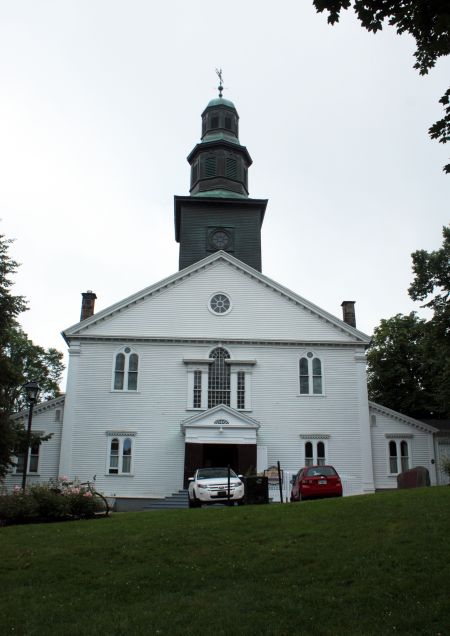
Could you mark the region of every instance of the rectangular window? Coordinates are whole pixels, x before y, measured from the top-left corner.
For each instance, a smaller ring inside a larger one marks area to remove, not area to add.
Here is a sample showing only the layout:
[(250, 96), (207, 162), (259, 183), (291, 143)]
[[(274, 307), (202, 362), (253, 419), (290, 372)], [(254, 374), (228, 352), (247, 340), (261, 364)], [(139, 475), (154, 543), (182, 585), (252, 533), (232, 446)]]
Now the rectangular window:
[(201, 408), (201, 399), (202, 379), (202, 375), (201, 371), (197, 370), (194, 373), (193, 399), (193, 408)]
[(16, 467), (15, 469), (16, 473), (23, 473), (24, 463), (24, 454), (22, 453), (15, 453), (16, 459)]
[[(40, 444), (34, 444), (30, 449), (29, 453), (28, 462), (28, 473), (37, 473), (39, 464), (39, 454)], [(16, 452), (16, 463), (15, 472), (22, 474), (24, 467), (25, 455), (24, 453)]]
[(40, 444), (35, 444), (31, 447), (30, 451), (29, 460), (28, 472), (31, 473), (38, 473), (39, 453)]
[(107, 472), (111, 475), (131, 475), (132, 469), (132, 453), (133, 445), (132, 436), (135, 433), (131, 433), (129, 437), (122, 434), (114, 437), (108, 436), (108, 449)]
[(245, 372), (240, 370), (237, 374), (237, 409), (245, 409)]

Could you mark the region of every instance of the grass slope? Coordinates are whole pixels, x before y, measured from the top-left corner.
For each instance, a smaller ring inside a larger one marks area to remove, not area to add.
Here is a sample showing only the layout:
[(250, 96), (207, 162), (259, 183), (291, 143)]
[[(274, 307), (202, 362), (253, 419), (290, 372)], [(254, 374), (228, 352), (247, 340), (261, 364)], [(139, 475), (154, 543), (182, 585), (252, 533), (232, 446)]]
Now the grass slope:
[(0, 528), (0, 633), (5, 634), (207, 634), (446, 634), (450, 634), (450, 487), (441, 487), (297, 504), (119, 514), (110, 519), (67, 523)]

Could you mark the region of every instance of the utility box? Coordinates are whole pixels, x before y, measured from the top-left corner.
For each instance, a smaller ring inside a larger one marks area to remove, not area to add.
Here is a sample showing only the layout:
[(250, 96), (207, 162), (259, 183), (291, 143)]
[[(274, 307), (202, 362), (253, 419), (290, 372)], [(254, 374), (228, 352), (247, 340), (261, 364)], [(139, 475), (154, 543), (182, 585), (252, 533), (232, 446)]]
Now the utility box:
[(269, 503), (269, 498), (268, 477), (260, 476), (251, 476), (245, 478), (245, 504), (265, 504)]

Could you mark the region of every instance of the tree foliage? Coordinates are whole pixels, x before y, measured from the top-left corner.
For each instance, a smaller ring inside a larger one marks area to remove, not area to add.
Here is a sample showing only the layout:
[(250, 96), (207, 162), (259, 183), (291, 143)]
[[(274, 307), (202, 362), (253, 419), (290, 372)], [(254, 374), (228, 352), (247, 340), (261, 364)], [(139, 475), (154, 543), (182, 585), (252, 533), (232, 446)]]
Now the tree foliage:
[[(0, 234), (0, 478), (4, 476), (11, 465), (11, 451), (15, 448), (23, 448), (25, 440), (23, 424), (11, 420), (12, 413), (25, 407), (22, 385), (32, 379), (37, 380), (42, 389), (40, 398), (49, 399), (59, 395), (59, 382), (64, 368), (62, 362), (62, 353), (51, 348), (47, 350), (34, 344), (20, 328), (16, 318), (28, 308), (24, 297), (11, 294), (12, 275), (16, 273), (19, 264), (9, 256), (9, 249), (12, 241)], [(49, 437), (33, 436), (33, 443), (44, 441)]]
[[(318, 12), (328, 11), (328, 21), (331, 25), (339, 21), (341, 11), (350, 8), (352, 4), (357, 17), (364, 28), (374, 33), (382, 29), (385, 22), (396, 28), (398, 34), (408, 33), (413, 36), (416, 42), (416, 50), (414, 54), (416, 60), (414, 67), (423, 75), (436, 65), (437, 58), (450, 54), (450, 3), (446, 0), (354, 0), (353, 4), (351, 0), (313, 0), (313, 4)], [(444, 116), (429, 128), (429, 134), (432, 139), (437, 139), (441, 144), (450, 141), (450, 87), (439, 101), (444, 107)], [(445, 172), (450, 173), (450, 163), (443, 167)]]
[(450, 287), (450, 227), (443, 226), (443, 246), (438, 250), (430, 252), (423, 250), (418, 250), (412, 254), (413, 266), (413, 270), (415, 278), (408, 291), (409, 294), (412, 299), (421, 301), (429, 299), (424, 306), (433, 309), (436, 316), (446, 313), (449, 309)]
[(429, 320), (418, 318), (415, 311), (406, 316), (399, 314), (387, 320), (383, 320), (375, 330), (371, 346), (368, 352), (368, 384), (370, 398), (389, 407), (414, 417), (425, 418), (450, 417), (450, 229), (443, 227), (443, 248), (430, 252), (419, 250), (412, 254), (414, 279), (409, 289), (409, 294), (413, 300), (427, 301), (423, 306), (433, 309), (433, 317)]

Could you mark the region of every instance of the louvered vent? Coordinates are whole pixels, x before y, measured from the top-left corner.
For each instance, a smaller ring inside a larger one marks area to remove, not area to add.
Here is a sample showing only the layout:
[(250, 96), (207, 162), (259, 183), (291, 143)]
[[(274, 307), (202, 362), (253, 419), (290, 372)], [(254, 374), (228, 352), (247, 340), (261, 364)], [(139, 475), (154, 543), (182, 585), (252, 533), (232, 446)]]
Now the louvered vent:
[(198, 168), (197, 164), (194, 164), (192, 168), (192, 183), (194, 183), (197, 181), (198, 173)]
[(211, 127), (214, 128), (218, 128), (219, 126), (219, 117), (216, 116), (211, 118)]
[(226, 175), (228, 178), (235, 179), (237, 178), (237, 160), (233, 158), (227, 158), (226, 161)]
[(205, 163), (205, 176), (208, 177), (212, 177), (216, 176), (217, 172), (216, 165), (216, 158), (212, 157), (208, 158), (206, 158)]
[(225, 129), (230, 130), (231, 130), (232, 126), (232, 121), (231, 117), (225, 117)]

